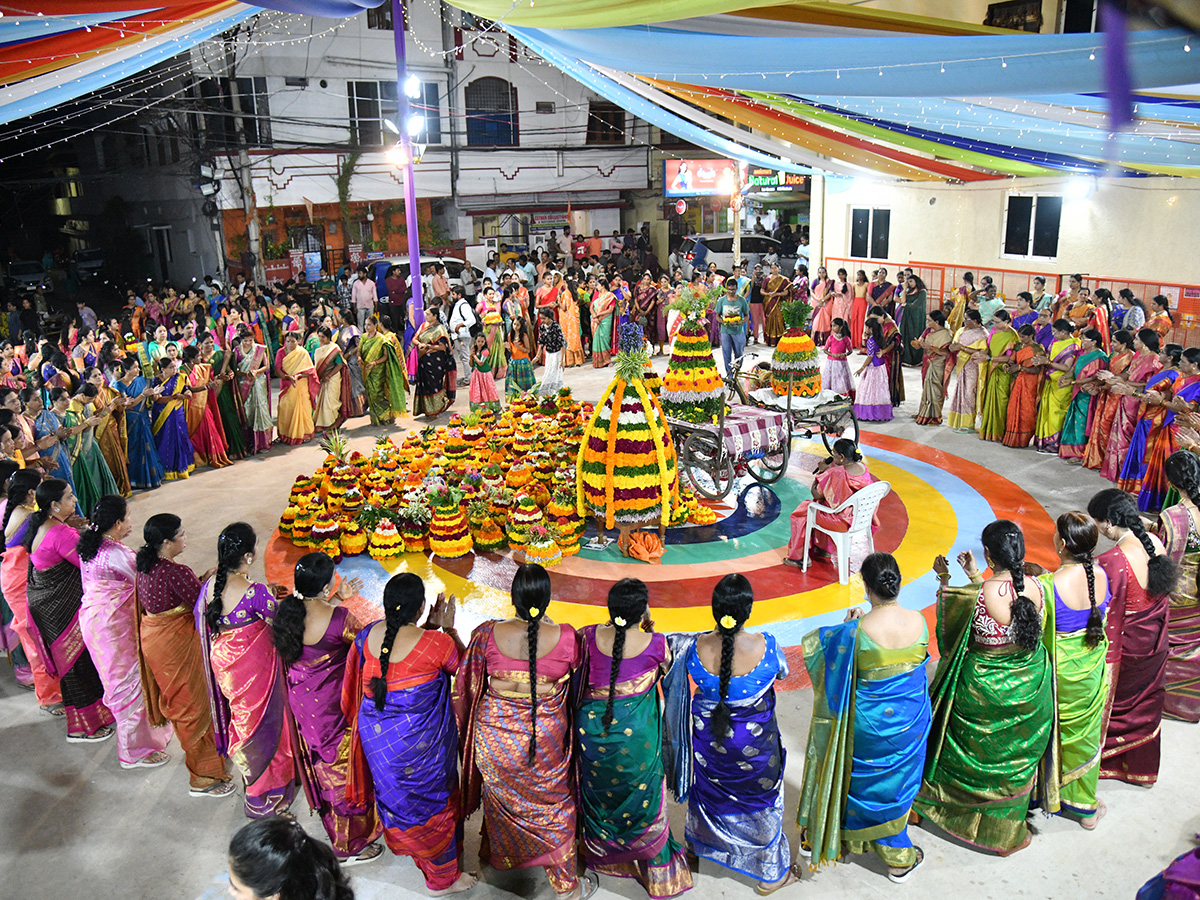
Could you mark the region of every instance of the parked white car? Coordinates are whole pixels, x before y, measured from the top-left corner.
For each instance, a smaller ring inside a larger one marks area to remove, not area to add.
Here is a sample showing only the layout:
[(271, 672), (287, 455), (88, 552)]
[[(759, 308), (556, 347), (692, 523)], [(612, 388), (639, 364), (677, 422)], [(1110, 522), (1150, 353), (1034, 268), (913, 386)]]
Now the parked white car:
[[(710, 262), (715, 262), (719, 273), (724, 276), (729, 274), (733, 266), (733, 232), (692, 235), (684, 238), (679, 253), (685, 278), (690, 279), (694, 268), (705, 269)], [(780, 241), (768, 236), (743, 232), (741, 239), (741, 257), (750, 270), (772, 251), (779, 253)], [(798, 257), (780, 257), (781, 271), (790, 278), (793, 273)], [(802, 255), (799, 260), (807, 264), (807, 258)]]
[[(376, 282), (378, 295), (382, 299), (386, 294), (385, 278), (389, 269), (393, 266), (399, 266), (401, 276), (408, 280), (410, 273), (409, 256), (367, 260), (364, 264), (368, 266), (372, 279)], [(450, 256), (442, 257), (430, 255), (421, 255), (419, 266), (423, 269), (435, 263), (442, 263), (446, 268), (446, 274), (450, 287), (462, 286), (462, 271), (466, 263), (465, 259)], [(396, 302), (388, 298), (388, 302)], [(428, 285), (428, 279), (423, 283)]]

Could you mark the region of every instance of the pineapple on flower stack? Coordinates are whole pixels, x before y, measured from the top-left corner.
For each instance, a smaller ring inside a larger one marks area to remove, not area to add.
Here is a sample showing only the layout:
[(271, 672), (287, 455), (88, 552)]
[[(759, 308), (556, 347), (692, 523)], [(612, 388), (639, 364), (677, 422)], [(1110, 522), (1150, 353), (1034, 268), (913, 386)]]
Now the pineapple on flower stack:
[(781, 307), (786, 329), (772, 355), (771, 366), (772, 387), (776, 395), (786, 396), (790, 389), (792, 396), (805, 397), (814, 397), (821, 393), (822, 382), (816, 345), (805, 330), (812, 307), (801, 298), (782, 303)]
[(399, 521), (400, 532), (403, 538), (405, 552), (422, 552), (428, 548), (429, 530), (433, 510), (429, 507), (423, 487), (418, 489), (406, 491), (395, 514)]
[(587, 427), (577, 460), (576, 509), (581, 516), (593, 513), (606, 529), (621, 528), (620, 547), (627, 554), (629, 530), (646, 525), (658, 525), (663, 532), (670, 521), (671, 510), (678, 501), (678, 477), (674, 444), (658, 400), (646, 388), (642, 377), (647, 356), (641, 329), (636, 323), (626, 323), (619, 328), (620, 350), (616, 358), (616, 378), (606, 389)]
[(327, 461), (332, 458), (333, 464), (329, 468), (326, 493), (326, 503), (331, 512), (339, 513), (343, 506), (345, 496), (350, 489), (359, 487), (359, 470), (348, 461), (348, 453), (347, 440), (341, 432), (335, 429), (327, 433), (321, 440), (321, 447), (327, 451)]
[(678, 311), (682, 319), (659, 395), (662, 409), (666, 415), (694, 423), (711, 422), (720, 413), (723, 402), (723, 386), (709, 338), (708, 313), (721, 294), (717, 289), (699, 290), (689, 286), (682, 288), (670, 308)]

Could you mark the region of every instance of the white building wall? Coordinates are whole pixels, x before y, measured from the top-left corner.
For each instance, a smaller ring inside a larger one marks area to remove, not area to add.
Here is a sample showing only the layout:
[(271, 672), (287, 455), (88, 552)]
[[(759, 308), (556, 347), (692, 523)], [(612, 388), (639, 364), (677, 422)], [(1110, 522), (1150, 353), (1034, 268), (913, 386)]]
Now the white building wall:
[[(851, 182), (828, 178), (822, 231), (825, 257), (849, 258), (851, 209), (865, 207), (891, 209), (889, 262), (903, 264), (913, 261), (957, 264), (968, 267), (1039, 271), (1054, 274), (1078, 272), (1093, 279), (1109, 277), (1169, 283), (1200, 284), (1200, 255), (1195, 252), (1195, 235), (1200, 232), (1200, 185), (1186, 179), (1162, 178), (1086, 179), (1095, 188), (1088, 197), (1070, 197), (1069, 178), (1010, 179), (966, 185), (883, 183), (856, 179)], [(1064, 194), (1057, 259), (1048, 261), (1007, 257), (1002, 253), (1005, 201), (1008, 192)]]

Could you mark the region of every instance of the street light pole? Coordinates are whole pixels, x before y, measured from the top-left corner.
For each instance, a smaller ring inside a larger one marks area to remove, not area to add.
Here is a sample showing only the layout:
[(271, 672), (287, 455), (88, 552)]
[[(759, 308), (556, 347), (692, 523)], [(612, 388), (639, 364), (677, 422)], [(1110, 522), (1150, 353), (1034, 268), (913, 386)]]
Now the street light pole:
[[(423, 309), (420, 256), (420, 249), (413, 163), (412, 142), (408, 126), (411, 110), (406, 88), (407, 70), (404, 7), (401, 0), (391, 0), (396, 59), (399, 140), (403, 159), (403, 175), (405, 198), (405, 219), (409, 253), (409, 265), (413, 304), (415, 309)], [(404, 322), (394, 324), (402, 334)]]

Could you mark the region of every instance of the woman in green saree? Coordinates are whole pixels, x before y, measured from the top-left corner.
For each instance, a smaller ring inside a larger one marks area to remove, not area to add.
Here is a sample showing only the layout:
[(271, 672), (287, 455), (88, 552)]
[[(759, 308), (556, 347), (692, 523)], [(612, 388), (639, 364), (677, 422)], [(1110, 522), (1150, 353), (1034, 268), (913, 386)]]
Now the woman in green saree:
[(1088, 441), (1088, 429), (1092, 422), (1093, 406), (1101, 383), (1096, 374), (1107, 369), (1109, 357), (1101, 347), (1102, 334), (1096, 329), (1086, 329), (1079, 338), (1079, 352), (1074, 359), (1072, 396), (1064, 421), (1059, 450), (1060, 458), (1081, 464)]
[[(227, 444), (226, 454), (230, 460), (242, 459), (248, 455), (248, 447), (250, 443), (248, 436), (248, 426), (240, 395), (235, 385), (235, 372), (233, 352), (222, 349), (218, 344), (207, 361), (211, 366), (216, 380), (220, 385), (217, 396), (217, 405), (223, 430)], [(205, 345), (202, 344), (201, 355), (205, 353)]]
[(999, 442), (1003, 440), (1007, 427), (1007, 412), (1013, 376), (1006, 369), (1019, 342), (1018, 335), (1011, 325), (1009, 313), (1002, 309), (996, 311), (993, 316), (994, 326), (988, 338), (987, 361), (980, 366), (980, 378), (985, 380), (980, 405), (981, 421), (979, 432), (980, 439)]
[(1047, 595), (1053, 597), (1053, 630), (1047, 629), (1048, 636), (1053, 634), (1060, 754), (1060, 810), (1078, 816), (1084, 829), (1093, 830), (1106, 811), (1103, 803), (1097, 799), (1103, 720), (1109, 682), (1105, 660), (1108, 649), (1104, 620), (1111, 597), (1107, 575), (1093, 557), (1099, 534), (1096, 522), (1083, 511), (1071, 511), (1058, 516), (1054, 544), (1061, 562), (1057, 571), (1040, 576)]
[(609, 624), (582, 628), (582, 663), (577, 673), (580, 677), (576, 764), (579, 788), (583, 851), (587, 867), (598, 873), (638, 880), (652, 898), (672, 897), (693, 887), (686, 858), (670, 831), (667, 812), (658, 683), (671, 664), (671, 653), (664, 635), (652, 632), (646, 584), (630, 577), (617, 582), (608, 593)]
[(898, 606), (902, 575), (893, 556), (877, 552), (865, 557), (861, 570), (870, 610), (850, 609), (843, 625), (820, 628), (804, 636), (804, 660), (814, 685), (814, 707), (805, 760), (798, 823), (802, 828), (801, 855), (810, 857), (812, 869), (839, 858), (844, 849), (852, 853), (875, 852), (888, 867), (889, 880), (902, 884), (923, 860), (923, 850), (913, 845), (907, 830), (912, 803), (921, 785), (932, 713), (925, 669), (929, 636), (922, 613)]
[(1043, 804), (1047, 812), (1058, 811), (1056, 764), (1042, 765), (1047, 754), (1056, 752), (1053, 671), (1043, 637), (1044, 590), (1039, 580), (1024, 581), (1024, 535), (1015, 523), (1001, 519), (984, 528), (982, 541), (993, 575), (984, 581), (969, 550), (957, 557), (971, 584), (951, 589), (947, 560), (939, 555), (933, 565), (941, 584), (937, 605), (937, 636), (942, 658), (930, 689), (933, 703), (933, 719), (922, 786), (914, 804), (915, 811), (968, 844), (1006, 856), (1029, 845), (1032, 836), (1025, 822), (1040, 765), (1047, 789)]
[(99, 424), (106, 410), (97, 412), (94, 405), (99, 391), (94, 384), (83, 382), (71, 400), (63, 423), (71, 434), (66, 441), (71, 460), (76, 493), (81, 508), (85, 515), (90, 515), (95, 504), (102, 496), (119, 493), (116, 482), (95, 438), (95, 426)]
[(396, 344), (381, 331), (378, 317), (372, 316), (367, 319), (365, 332), (359, 346), (364, 384), (366, 389), (371, 421), (373, 425), (392, 424), (396, 417), (406, 411), (406, 396), (408, 385), (406, 369), (396, 350)]

